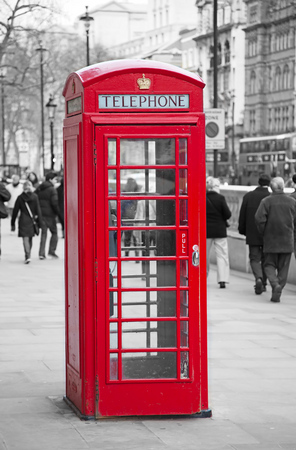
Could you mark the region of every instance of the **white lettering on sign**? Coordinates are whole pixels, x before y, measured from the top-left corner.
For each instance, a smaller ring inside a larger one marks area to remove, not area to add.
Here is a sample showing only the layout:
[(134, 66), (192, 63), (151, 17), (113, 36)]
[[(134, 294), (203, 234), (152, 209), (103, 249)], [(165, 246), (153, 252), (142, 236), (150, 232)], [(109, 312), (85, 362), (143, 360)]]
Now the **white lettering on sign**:
[(102, 95), (101, 94), (98, 96), (99, 104), (99, 109), (185, 109), (189, 108), (189, 94), (175, 94), (153, 95)]
[(187, 237), (186, 233), (181, 233), (181, 253), (187, 255)]

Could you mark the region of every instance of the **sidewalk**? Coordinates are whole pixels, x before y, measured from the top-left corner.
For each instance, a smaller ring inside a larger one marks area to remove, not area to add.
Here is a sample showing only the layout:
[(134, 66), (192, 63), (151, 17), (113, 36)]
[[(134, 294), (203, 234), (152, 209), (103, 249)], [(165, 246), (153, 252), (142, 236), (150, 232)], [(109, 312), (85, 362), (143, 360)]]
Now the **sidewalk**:
[(87, 422), (80, 421), (62, 400), (65, 391), (64, 358), (64, 332), (63, 239), (59, 240), (57, 252), (61, 259), (39, 261), (38, 256), (39, 238), (35, 238), (31, 265), (24, 265), (22, 240), (9, 232), (9, 220), (1, 220), (2, 255), (0, 262), (0, 450), (140, 450), (215, 450), (253, 450), (296, 449), (296, 305), (295, 286), (289, 285), (284, 289), (281, 304), (270, 303), (270, 291), (259, 296), (254, 295), (253, 282), (251, 275), (231, 271), (231, 284), (224, 290), (218, 289), (214, 265), (211, 269), (208, 285), (209, 403), (213, 414), (212, 418), (203, 419), (183, 418), (149, 418), (111, 419)]

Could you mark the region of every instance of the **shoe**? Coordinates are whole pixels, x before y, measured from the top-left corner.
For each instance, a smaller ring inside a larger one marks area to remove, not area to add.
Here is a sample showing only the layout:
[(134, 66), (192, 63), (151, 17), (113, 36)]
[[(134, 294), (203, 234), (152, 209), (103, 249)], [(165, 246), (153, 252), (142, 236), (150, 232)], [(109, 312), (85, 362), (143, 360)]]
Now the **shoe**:
[(256, 280), (255, 289), (255, 294), (260, 295), (263, 291), (263, 283), (261, 278), (257, 278)]
[(226, 288), (226, 286), (225, 282), (219, 282), (220, 288)]
[(39, 255), (39, 259), (42, 260), (46, 259), (46, 257), (41, 255), (40, 257)]
[(272, 292), (272, 296), (270, 300), (270, 301), (275, 302), (280, 302), (281, 292), (282, 294), (282, 289), (280, 285), (276, 285)]
[(50, 256), (55, 259), (58, 259), (60, 257), (55, 253), (48, 253), (48, 256)]
[(262, 292), (266, 292), (267, 290), (266, 285), (263, 285), (262, 290)]
[(28, 264), (32, 261), (30, 260), (32, 259), (29, 258), (25, 259), (25, 260), (24, 264)]

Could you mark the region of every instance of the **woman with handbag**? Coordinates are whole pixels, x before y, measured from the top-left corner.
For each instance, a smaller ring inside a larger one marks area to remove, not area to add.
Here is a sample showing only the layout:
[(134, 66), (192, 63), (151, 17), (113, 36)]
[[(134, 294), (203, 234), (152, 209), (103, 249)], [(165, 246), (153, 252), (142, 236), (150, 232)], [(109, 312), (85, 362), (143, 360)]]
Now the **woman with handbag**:
[(220, 194), (220, 183), (219, 179), (208, 176), (206, 186), (207, 190), (206, 197), (207, 236), (207, 274), (208, 276), (210, 265), (210, 252), (212, 244), (214, 244), (217, 262), (217, 281), (221, 288), (225, 288), (227, 283), (229, 283), (229, 264), (228, 247), (226, 227), (228, 226), (228, 220), (231, 216), (231, 212), (227, 204), (224, 196)]
[(38, 198), (36, 194), (33, 191), (33, 184), (29, 181), (25, 181), (23, 185), (23, 193), (18, 196), (13, 210), (11, 222), (11, 231), (15, 231), (15, 222), (20, 210), (20, 213), (18, 223), (18, 236), (23, 238), (23, 243), (25, 255), (25, 264), (29, 264), (31, 260), (31, 252), (34, 234), (39, 234), (39, 227), (42, 222), (42, 216)]

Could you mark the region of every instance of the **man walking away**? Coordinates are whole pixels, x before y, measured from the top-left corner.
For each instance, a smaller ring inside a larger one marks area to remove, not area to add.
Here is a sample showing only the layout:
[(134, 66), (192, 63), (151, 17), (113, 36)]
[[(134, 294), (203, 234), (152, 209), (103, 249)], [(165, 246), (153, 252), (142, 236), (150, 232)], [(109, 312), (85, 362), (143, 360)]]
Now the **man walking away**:
[(58, 240), (57, 225), (56, 220), (56, 216), (60, 217), (60, 212), (58, 206), (58, 197), (56, 188), (54, 187), (57, 182), (57, 174), (52, 171), (46, 174), (46, 180), (36, 189), (36, 193), (38, 196), (43, 219), (42, 223), (40, 244), (39, 251), (39, 259), (45, 259), (45, 250), (47, 235), (47, 230), (49, 229), (51, 233), (51, 238), (50, 238), (48, 255), (53, 258), (58, 258), (56, 251)]
[(294, 243), (296, 220), (296, 201), (290, 196), (284, 194), (284, 180), (280, 177), (276, 177), (271, 180), (270, 186), (272, 190), (272, 194), (262, 200), (255, 215), (255, 221), (259, 231), (263, 234), (264, 269), (272, 288), (272, 293), (271, 302), (279, 302), (283, 288), (286, 285), (291, 255), (294, 249)]
[(269, 195), (268, 187), (270, 183), (270, 177), (263, 173), (259, 178), (258, 182), (259, 186), (254, 190), (244, 195), (239, 215), (239, 220), (238, 229), (239, 233), (246, 236), (246, 244), (249, 245), (249, 256), (250, 264), (255, 280), (255, 292), (258, 296), (264, 291), (266, 291), (267, 278), (263, 266), (264, 261), (263, 244), (263, 237), (259, 232), (255, 223), (255, 214), (259, 205), (260, 205), (261, 200)]

